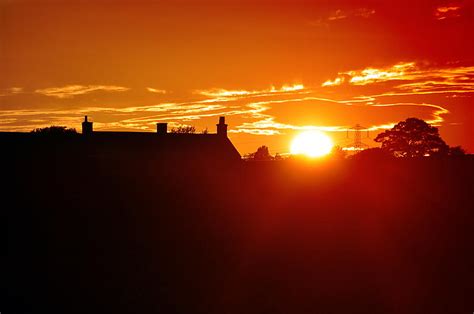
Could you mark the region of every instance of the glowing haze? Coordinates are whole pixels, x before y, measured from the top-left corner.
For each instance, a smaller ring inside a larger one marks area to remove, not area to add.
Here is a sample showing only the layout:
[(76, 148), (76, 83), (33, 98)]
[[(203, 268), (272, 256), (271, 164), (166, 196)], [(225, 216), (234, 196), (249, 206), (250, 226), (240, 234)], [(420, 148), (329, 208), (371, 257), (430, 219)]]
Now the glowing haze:
[(194, 125), (199, 130), (213, 130), (218, 116), (226, 115), (229, 126), (229, 136), (242, 154), (255, 151), (258, 146), (267, 145), (272, 153), (287, 153), (294, 135), (303, 131), (322, 130), (331, 137), (335, 145), (350, 145), (345, 132), (357, 123), (369, 128), (369, 138), (362, 138), (366, 144), (375, 145), (371, 138), (383, 129), (409, 117), (417, 117), (439, 126), (442, 137), (452, 146), (461, 145), (473, 153), (474, 115), (474, 48), (471, 42), (474, 34), (473, 1), (411, 1), (265, 1), (175, 1), (165, 4), (154, 1), (94, 1), (10, 0), (1, 2), (0, 49), (0, 131), (25, 131), (48, 125), (65, 125), (79, 129), (82, 116), (88, 114), (97, 130), (155, 131), (155, 122), (168, 122), (171, 126)]

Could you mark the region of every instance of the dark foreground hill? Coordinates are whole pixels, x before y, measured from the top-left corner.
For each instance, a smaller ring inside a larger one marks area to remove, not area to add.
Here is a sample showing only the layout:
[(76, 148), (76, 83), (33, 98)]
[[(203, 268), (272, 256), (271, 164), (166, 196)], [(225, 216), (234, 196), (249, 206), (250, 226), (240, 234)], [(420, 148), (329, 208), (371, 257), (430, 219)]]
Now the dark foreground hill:
[(21, 156), (3, 156), (2, 212), (7, 218), (7, 266), (5, 270), (7, 302), (0, 311), (7, 313), (470, 313), (474, 310), (473, 238), (473, 162), (472, 158), (374, 161), (366, 160), (318, 163), (288, 162), (251, 162), (226, 165), (214, 162), (197, 164), (188, 156), (174, 163), (162, 164), (154, 160), (126, 158), (101, 159), (23, 151)]

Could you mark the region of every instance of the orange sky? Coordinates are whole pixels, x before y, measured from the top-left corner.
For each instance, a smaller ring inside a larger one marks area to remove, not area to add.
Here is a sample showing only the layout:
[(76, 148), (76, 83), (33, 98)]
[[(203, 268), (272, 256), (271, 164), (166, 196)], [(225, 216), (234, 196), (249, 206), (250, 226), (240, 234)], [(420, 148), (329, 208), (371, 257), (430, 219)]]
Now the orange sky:
[(383, 129), (409, 117), (418, 117), (438, 125), (442, 136), (450, 146), (461, 145), (473, 153), (474, 81), (474, 1), (412, 1), (264, 1), (106, 1), (72, 0), (68, 1), (0, 0), (0, 131), (25, 131), (48, 125), (65, 125), (79, 129), (82, 116), (89, 114), (96, 130), (155, 130), (155, 122), (168, 122), (172, 126), (186, 124), (214, 131), (218, 115), (226, 115), (230, 131), (229, 136), (242, 154), (254, 151), (261, 145), (267, 145), (272, 153), (288, 153), (290, 139), (301, 130), (315, 128), (325, 130), (340, 145), (349, 145), (345, 130), (358, 123), (372, 129), (365, 143), (375, 145), (372, 138)]

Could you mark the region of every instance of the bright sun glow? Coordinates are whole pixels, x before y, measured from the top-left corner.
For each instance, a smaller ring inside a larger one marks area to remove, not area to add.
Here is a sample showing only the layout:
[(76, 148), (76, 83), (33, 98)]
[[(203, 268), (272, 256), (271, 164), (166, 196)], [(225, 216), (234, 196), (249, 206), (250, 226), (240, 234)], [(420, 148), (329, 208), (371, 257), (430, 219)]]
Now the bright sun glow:
[(298, 134), (292, 141), (290, 150), (291, 154), (298, 155), (305, 155), (309, 157), (320, 157), (328, 154), (331, 152), (333, 145), (331, 138), (322, 132), (314, 130), (308, 131)]

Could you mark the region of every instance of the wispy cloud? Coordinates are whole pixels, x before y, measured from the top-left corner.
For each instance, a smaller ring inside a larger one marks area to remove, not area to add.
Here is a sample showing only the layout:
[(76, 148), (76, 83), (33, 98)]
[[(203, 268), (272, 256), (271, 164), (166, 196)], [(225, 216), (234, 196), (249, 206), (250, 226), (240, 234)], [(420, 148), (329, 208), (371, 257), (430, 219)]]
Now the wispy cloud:
[(6, 96), (23, 93), (24, 92), (22, 87), (10, 87), (12, 88), (0, 89), (0, 96)]
[(392, 80), (399, 80), (410, 79), (413, 77), (408, 77), (408, 75), (412, 75), (416, 69), (415, 62), (408, 62), (406, 63), (400, 63), (389, 67), (381, 68), (366, 68), (362, 70), (356, 71), (352, 71), (342, 72), (338, 73), (338, 77), (332, 80), (328, 80), (323, 83), (322, 86), (331, 86), (342, 85), (343, 83), (347, 83), (355, 85), (364, 85), (383, 81)]
[[(347, 124), (331, 125), (302, 125), (278, 122), (283, 118), (272, 115), (271, 109), (273, 105), (287, 103), (295, 107), (295, 103), (310, 103), (315, 101), (319, 103), (331, 103), (338, 104), (339, 108), (332, 108), (333, 111), (342, 113), (346, 109), (345, 106), (349, 106), (353, 108), (354, 104), (358, 104), (356, 108), (365, 111), (377, 108), (393, 108), (401, 110), (409, 107), (413, 108), (416, 107), (423, 108), (425, 112), (423, 118), (430, 124), (438, 125), (444, 121), (443, 116), (449, 113), (447, 109), (441, 106), (423, 103), (381, 103), (375, 104), (371, 102), (378, 96), (366, 96), (343, 100), (337, 100), (312, 96), (300, 98), (293, 98), (285, 100), (272, 100), (249, 104), (257, 109), (254, 113), (253, 117), (256, 121), (245, 122), (235, 128), (231, 133), (245, 133), (257, 135), (270, 135), (281, 134), (286, 130), (317, 130), (329, 132), (343, 132), (351, 130), (351, 125)], [(368, 126), (366, 130), (374, 131), (391, 128), (399, 121), (388, 121), (383, 123), (375, 124)], [(307, 114), (312, 114), (308, 111)]]
[(465, 67), (461, 66), (457, 67), (423, 67), (414, 62), (406, 62), (387, 67), (379, 68), (368, 68), (361, 70), (342, 72), (334, 79), (325, 81), (322, 85), (324, 87), (332, 87), (346, 84), (362, 86), (389, 82), (393, 83), (391, 94), (414, 93), (412, 94), (434, 93), (459, 93), (474, 92), (474, 67)]
[(375, 9), (365, 8), (358, 8), (354, 13), (354, 15), (360, 17), (365, 18), (369, 18), (375, 14), (376, 13)]
[(355, 10), (346, 10), (338, 9), (332, 12), (327, 18), (328, 21), (335, 21), (344, 19), (352, 17), (369, 18), (372, 16), (376, 13), (375, 9), (367, 8), (359, 8)]
[[(438, 125), (445, 120), (442, 116), (449, 113), (447, 109), (441, 106), (431, 104), (427, 104), (423, 103), (421, 104), (405, 103), (397, 103), (393, 104), (374, 104), (373, 107), (392, 107), (396, 106), (401, 107), (401, 106), (420, 107), (430, 108), (434, 109), (431, 114), (431, 118), (426, 120), (427, 123), (434, 125)], [(384, 125), (376, 127), (377, 128), (372, 127), (372, 129), (383, 129), (392, 128), (399, 121)]]
[(168, 92), (165, 90), (161, 89), (157, 89), (149, 87), (146, 88), (146, 89), (148, 92), (160, 94), (165, 94)]
[(343, 19), (347, 18), (347, 14), (346, 14), (341, 10), (339, 9), (335, 11), (327, 18), (327, 20), (332, 21)]
[(461, 16), (460, 12), (461, 8), (461, 6), (457, 5), (454, 5), (450, 6), (440, 6), (435, 9), (434, 14), (435, 18), (438, 20), (444, 20), (444, 19), (460, 17)]
[(144, 106), (137, 106), (121, 108), (105, 107), (86, 107), (79, 109), (63, 110), (49, 109), (32, 109), (0, 110), (0, 123), (2, 130), (19, 131), (28, 131), (34, 128), (52, 125), (64, 125), (80, 127), (80, 121), (85, 114), (94, 117), (101, 116), (106, 117), (106, 121), (95, 122), (95, 129), (123, 129), (152, 130), (156, 122), (161, 121), (188, 121), (197, 120), (207, 116), (216, 116), (231, 111), (224, 106), (216, 104), (209, 104), (205, 102), (192, 102), (188, 103), (162, 103), (154, 105)]
[(97, 85), (68, 85), (61, 87), (53, 87), (35, 90), (35, 93), (41, 94), (47, 96), (59, 98), (70, 98), (75, 96), (82, 95), (97, 91), (116, 92), (121, 92), (128, 91), (130, 88), (119, 86)]
[(237, 129), (229, 131), (232, 133), (245, 133), (257, 135), (271, 135), (282, 134), (282, 131), (287, 130), (315, 130), (331, 132), (343, 131), (347, 130), (347, 127), (341, 126), (325, 126), (303, 125), (295, 125), (277, 122), (275, 117), (268, 116), (264, 118), (264, 119), (252, 122), (245, 122), (235, 128)]
[(304, 90), (305, 88), (303, 84), (295, 84), (291, 85), (284, 85), (279, 88), (276, 88), (272, 85), (271, 88), (262, 90), (229, 90), (217, 88), (206, 90), (196, 90), (195, 93), (198, 94), (209, 97), (244, 97), (254, 95), (260, 95), (262, 96), (270, 94), (281, 93), (286, 93), (299, 92)]
[(323, 27), (328, 29), (332, 25), (330, 24), (336, 23), (340, 21), (351, 20), (355, 21), (363, 19), (368, 19), (372, 17), (372, 16), (376, 14), (376, 10), (372, 8), (361, 7), (357, 9), (339, 9), (329, 12), (329, 14), (322, 15), (315, 19), (311, 19), (306, 21), (306, 25), (313, 27)]

